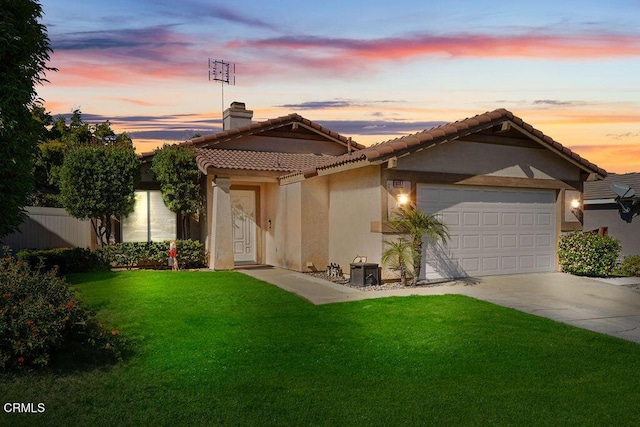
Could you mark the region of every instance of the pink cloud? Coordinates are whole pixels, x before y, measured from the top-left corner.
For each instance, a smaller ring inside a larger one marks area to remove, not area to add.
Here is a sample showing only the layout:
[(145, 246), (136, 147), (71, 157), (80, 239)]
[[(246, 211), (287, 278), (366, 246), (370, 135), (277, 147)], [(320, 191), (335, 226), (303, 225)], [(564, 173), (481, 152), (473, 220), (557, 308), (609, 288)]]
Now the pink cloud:
[(438, 36), (425, 34), (403, 37), (366, 40), (338, 38), (304, 37), (281, 37), (257, 40), (236, 41), (226, 44), (229, 49), (270, 49), (278, 51), (299, 52), (314, 57), (338, 59), (357, 58), (377, 61), (405, 59), (417, 56), (436, 56), (493, 58), (515, 57), (539, 59), (587, 59), (609, 57), (628, 57), (640, 55), (640, 37), (625, 34), (597, 33), (595, 34), (560, 35), (547, 35), (535, 34), (502, 36), (477, 34), (463, 34), (448, 36)]
[(81, 86), (99, 83), (133, 83), (141, 80), (154, 78), (158, 79), (187, 78), (198, 74), (195, 62), (202, 58), (206, 59), (199, 50), (193, 37), (176, 32), (172, 26), (159, 26), (140, 29), (111, 30), (63, 34), (53, 40), (54, 52), (51, 56), (51, 65), (60, 69), (52, 77), (66, 86)]
[[(295, 70), (306, 69), (317, 75), (344, 75), (389, 61), (407, 61), (421, 57), (482, 58), (517, 58), (573, 60), (640, 56), (640, 37), (631, 34), (602, 33), (493, 35), (467, 33), (441, 36), (428, 34), (410, 34), (406, 36), (372, 39), (334, 38), (306, 36), (288, 36), (251, 40), (241, 39), (230, 42), (217, 49), (225, 51), (229, 58), (237, 58), (238, 66), (246, 76), (277, 77)], [(55, 40), (51, 66), (59, 67), (65, 85), (76, 86), (98, 82), (131, 83), (144, 79), (200, 79), (212, 46), (203, 46), (199, 37), (178, 33), (173, 26), (158, 26), (145, 29), (91, 32), (66, 34)]]

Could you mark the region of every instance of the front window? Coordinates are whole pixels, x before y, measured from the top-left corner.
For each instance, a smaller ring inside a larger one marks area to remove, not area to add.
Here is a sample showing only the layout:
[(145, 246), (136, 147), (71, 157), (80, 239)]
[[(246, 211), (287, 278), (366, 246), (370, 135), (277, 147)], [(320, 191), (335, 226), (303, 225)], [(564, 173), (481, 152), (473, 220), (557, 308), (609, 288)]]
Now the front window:
[(170, 211), (163, 202), (161, 192), (157, 190), (136, 190), (135, 195), (136, 201), (133, 212), (126, 218), (122, 222), (122, 242), (137, 242), (170, 240), (176, 238), (177, 223), (176, 214)]

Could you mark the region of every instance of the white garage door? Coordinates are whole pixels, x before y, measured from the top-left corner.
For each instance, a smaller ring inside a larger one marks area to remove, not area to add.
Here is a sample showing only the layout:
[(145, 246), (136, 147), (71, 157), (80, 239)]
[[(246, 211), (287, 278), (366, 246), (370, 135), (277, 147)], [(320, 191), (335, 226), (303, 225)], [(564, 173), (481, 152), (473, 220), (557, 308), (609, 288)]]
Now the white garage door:
[(555, 190), (533, 190), (464, 186), (442, 186), (417, 184), (417, 204), (419, 209), (430, 214), (436, 213), (447, 225), (451, 238), (446, 246), (429, 244), (424, 245), (422, 277), (430, 280), (443, 278), (555, 271)]

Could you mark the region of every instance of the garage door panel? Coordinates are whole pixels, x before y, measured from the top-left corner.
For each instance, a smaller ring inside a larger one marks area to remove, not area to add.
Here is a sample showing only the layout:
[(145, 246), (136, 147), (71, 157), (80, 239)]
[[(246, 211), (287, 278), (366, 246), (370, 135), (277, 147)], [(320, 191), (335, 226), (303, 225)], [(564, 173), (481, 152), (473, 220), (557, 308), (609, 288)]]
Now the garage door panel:
[(441, 190), (440, 197), (440, 202), (448, 204), (456, 204), (461, 201), (462, 201), (462, 194), (454, 189), (446, 189), (446, 188)]
[(488, 272), (496, 272), (497, 274), (499, 267), (499, 258), (497, 257), (486, 257), (484, 258), (483, 259), (483, 271)]
[(417, 192), (418, 208), (426, 212), (439, 215), (448, 227), (450, 238), (446, 249), (440, 248), (441, 254), (425, 257), (425, 266), (424, 270), (426, 279), (446, 277), (460, 277), (460, 275), (479, 276), (493, 274), (506, 274), (522, 272), (551, 271), (555, 270), (555, 190), (518, 190), (483, 187), (439, 186), (418, 183)]
[(482, 236), (483, 242), (482, 247), (485, 249), (495, 249), (499, 248), (499, 235), (495, 234), (488, 234), (490, 235), (486, 235)]
[(465, 227), (471, 227), (478, 226), (480, 223), (480, 213), (478, 212), (463, 212), (462, 217), (462, 226)]
[(478, 235), (465, 235), (462, 240), (463, 244), (461, 249), (479, 249), (480, 247), (480, 240)]
[(539, 234), (536, 236), (537, 240), (537, 247), (542, 248), (551, 248), (552, 242), (552, 237), (548, 234)]
[(536, 258), (536, 265), (538, 268), (545, 269), (550, 269), (554, 267), (553, 263), (554, 261), (551, 256), (547, 255), (538, 255)]
[(538, 213), (537, 216), (537, 224), (535, 225), (542, 226), (551, 226), (552, 224), (553, 217), (554, 216), (549, 213)]
[(480, 258), (474, 257), (470, 258), (463, 258), (462, 261), (462, 267), (465, 271), (470, 272), (476, 272), (480, 271)]
[(521, 227), (532, 226), (535, 224), (535, 214), (533, 213), (521, 213), (519, 216), (519, 224)]
[(532, 269), (534, 266), (534, 256), (532, 255), (524, 255), (519, 257), (519, 266), (520, 268), (525, 270)]
[(513, 256), (506, 256), (501, 258), (501, 261), (502, 271), (512, 271), (516, 270), (517, 266), (517, 257)]
[(482, 225), (491, 227), (492, 226), (498, 226), (499, 224), (499, 213), (497, 212), (484, 212), (483, 214), (483, 218)]
[(519, 238), (520, 240), (520, 248), (533, 248), (534, 246), (534, 236), (531, 234), (520, 234)]
[(502, 243), (501, 247), (504, 248), (516, 248), (517, 246), (517, 235), (513, 234), (503, 234), (501, 240)]
[(517, 224), (517, 214), (514, 212), (503, 212), (501, 213), (502, 225), (505, 226), (516, 226)]

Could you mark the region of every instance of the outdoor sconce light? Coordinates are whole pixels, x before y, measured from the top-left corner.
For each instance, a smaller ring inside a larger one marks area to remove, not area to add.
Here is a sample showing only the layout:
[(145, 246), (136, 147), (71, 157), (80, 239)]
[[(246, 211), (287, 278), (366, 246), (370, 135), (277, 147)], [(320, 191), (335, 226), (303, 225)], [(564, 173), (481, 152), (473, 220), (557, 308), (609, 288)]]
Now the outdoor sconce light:
[(399, 194), (397, 197), (397, 202), (400, 206), (404, 206), (408, 204), (409, 202), (409, 196), (406, 194)]
[(571, 202), (571, 211), (582, 224), (583, 220), (583, 212), (581, 208), (581, 204), (580, 200), (574, 198)]

